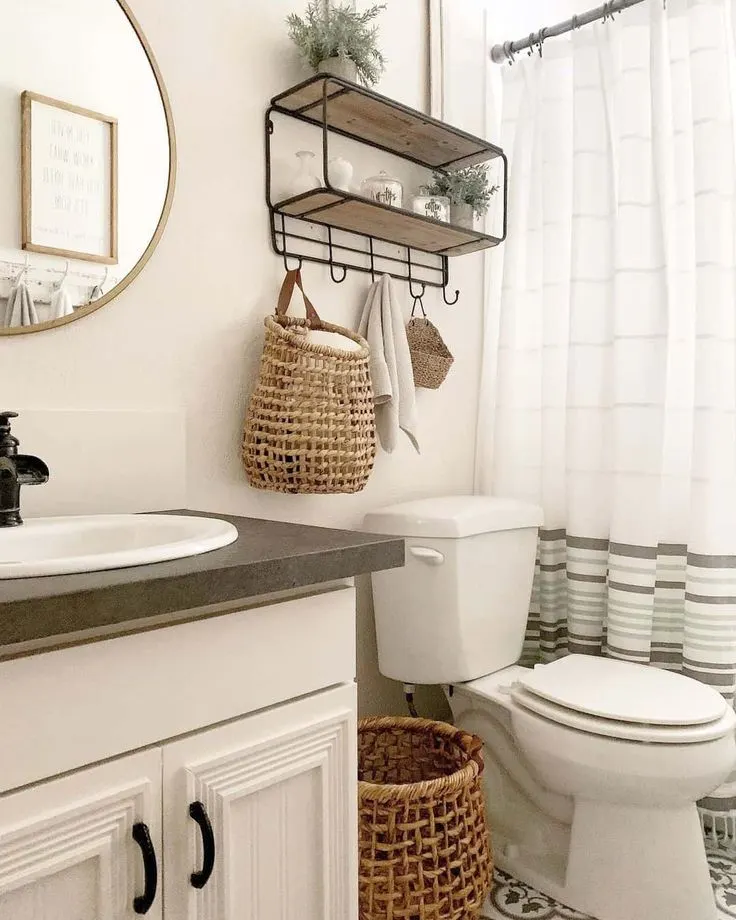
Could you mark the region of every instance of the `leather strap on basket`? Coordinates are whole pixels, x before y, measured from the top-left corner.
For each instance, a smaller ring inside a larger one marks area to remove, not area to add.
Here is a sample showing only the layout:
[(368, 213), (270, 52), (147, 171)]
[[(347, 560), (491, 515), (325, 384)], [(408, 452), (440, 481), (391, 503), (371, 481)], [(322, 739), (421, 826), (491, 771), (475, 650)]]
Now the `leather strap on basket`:
[(312, 329), (317, 329), (321, 328), (322, 324), (321, 320), (315, 308), (305, 292), (302, 283), (300, 270), (296, 269), (287, 271), (279, 295), (276, 311), (276, 316), (284, 316), (287, 312), (293, 295), (295, 283), (298, 286), (302, 294), (306, 311), (308, 324)]
[(474, 760), (478, 766), (479, 770), (479, 775), (483, 773), (485, 766), (483, 756), (483, 742), (478, 736), (470, 734), (465, 734), (464, 739), (468, 745), (468, 752), (472, 760)]

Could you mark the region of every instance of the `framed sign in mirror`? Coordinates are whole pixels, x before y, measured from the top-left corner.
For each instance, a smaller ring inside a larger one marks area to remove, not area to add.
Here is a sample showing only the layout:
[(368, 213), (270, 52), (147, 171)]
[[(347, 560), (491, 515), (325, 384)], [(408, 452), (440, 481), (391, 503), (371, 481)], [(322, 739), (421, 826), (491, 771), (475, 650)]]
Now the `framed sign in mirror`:
[(22, 249), (29, 251), (110, 264), (117, 264), (117, 177), (118, 167), (117, 138), (118, 126), (117, 119), (65, 102), (26, 91), (21, 96)]
[(5, 0), (2, 4), (3, 34), (23, 36), (23, 40), (5, 43), (0, 63), (0, 336), (10, 336), (56, 328), (92, 313), (118, 296), (138, 275), (161, 240), (175, 190), (176, 154), (172, 114), (164, 83), (148, 41), (125, 0)]

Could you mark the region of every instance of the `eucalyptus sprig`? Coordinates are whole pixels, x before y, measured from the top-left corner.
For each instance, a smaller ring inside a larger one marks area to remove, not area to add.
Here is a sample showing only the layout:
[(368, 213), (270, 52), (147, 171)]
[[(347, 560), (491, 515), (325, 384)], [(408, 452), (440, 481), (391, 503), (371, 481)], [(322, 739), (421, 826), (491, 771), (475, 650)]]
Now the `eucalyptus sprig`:
[(491, 184), (488, 172), (488, 167), (484, 164), (479, 164), (451, 172), (433, 172), (432, 181), (421, 188), (421, 193), (425, 195), (447, 197), (453, 205), (466, 204), (473, 206), (474, 214), (480, 217), (485, 215), (489, 207), (492, 196), (498, 191), (499, 186)]
[(378, 26), (372, 23), (386, 7), (385, 3), (375, 4), (360, 14), (349, 5), (328, 3), (326, 10), (322, 0), (310, 0), (302, 17), (292, 12), (286, 19), (290, 37), (313, 70), (317, 71), (321, 61), (333, 57), (351, 61), (356, 65), (358, 79), (366, 85), (375, 85), (385, 69), (386, 59), (378, 47)]

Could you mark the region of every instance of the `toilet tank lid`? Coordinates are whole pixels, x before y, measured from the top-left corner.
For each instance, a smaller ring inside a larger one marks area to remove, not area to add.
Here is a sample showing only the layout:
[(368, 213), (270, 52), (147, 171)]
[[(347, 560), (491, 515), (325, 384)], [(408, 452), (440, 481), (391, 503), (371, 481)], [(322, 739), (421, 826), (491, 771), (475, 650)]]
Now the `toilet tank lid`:
[(413, 537), (460, 538), (479, 534), (526, 528), (538, 528), (543, 522), (543, 513), (540, 507), (511, 499), (492, 496), (454, 495), (417, 500), (385, 507), (370, 513), (364, 518), (364, 528), (370, 532)]

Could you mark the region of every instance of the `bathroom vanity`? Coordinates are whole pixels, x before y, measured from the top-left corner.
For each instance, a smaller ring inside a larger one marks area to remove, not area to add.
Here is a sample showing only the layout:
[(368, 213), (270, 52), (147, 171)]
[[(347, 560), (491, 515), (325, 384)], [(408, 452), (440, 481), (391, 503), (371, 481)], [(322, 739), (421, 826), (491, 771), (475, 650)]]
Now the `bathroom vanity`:
[(356, 796), (355, 575), (403, 564), (403, 540), (288, 524), (227, 517), (239, 529), (239, 540), (223, 549), (178, 561), (86, 574), (0, 581), (0, 920), (116, 920), (144, 914), (157, 920), (222, 920), (226, 918), (340, 920), (356, 916)]

